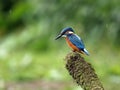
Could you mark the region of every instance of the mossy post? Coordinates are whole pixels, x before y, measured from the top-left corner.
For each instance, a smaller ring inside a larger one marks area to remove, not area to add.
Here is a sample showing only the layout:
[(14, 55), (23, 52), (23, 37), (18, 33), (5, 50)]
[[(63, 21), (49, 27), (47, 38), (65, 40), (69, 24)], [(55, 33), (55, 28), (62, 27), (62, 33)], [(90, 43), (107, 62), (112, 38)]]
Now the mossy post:
[(90, 63), (86, 62), (83, 57), (82, 58), (80, 54), (76, 52), (71, 52), (73, 53), (69, 53), (66, 57), (65, 59), (66, 61), (66, 67), (69, 73), (76, 82), (77, 84), (81, 86), (84, 90), (104, 90), (104, 89), (97, 75), (96, 73), (95, 75), (95, 70), (93, 68)]

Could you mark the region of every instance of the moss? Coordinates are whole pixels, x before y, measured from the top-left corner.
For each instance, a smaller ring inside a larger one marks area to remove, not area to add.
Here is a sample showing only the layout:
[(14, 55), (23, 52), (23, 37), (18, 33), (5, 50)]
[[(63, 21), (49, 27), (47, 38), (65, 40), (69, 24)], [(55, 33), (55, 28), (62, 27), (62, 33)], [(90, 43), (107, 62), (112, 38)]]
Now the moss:
[(76, 82), (77, 84), (81, 86), (84, 90), (104, 90), (104, 89), (97, 75), (96, 73), (95, 75), (95, 70), (93, 68), (90, 63), (86, 62), (83, 57), (82, 58), (80, 54), (76, 52), (71, 52), (73, 53), (69, 53), (66, 57), (65, 59), (66, 61), (66, 67), (69, 73)]

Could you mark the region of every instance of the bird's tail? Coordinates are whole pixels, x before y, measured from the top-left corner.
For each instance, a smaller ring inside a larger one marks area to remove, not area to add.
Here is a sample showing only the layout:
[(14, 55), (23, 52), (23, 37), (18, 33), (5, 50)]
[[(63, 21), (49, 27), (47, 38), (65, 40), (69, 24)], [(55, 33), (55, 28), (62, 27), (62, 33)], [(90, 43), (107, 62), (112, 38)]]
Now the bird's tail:
[(84, 47), (84, 50), (83, 50), (86, 55), (89, 55), (89, 53)]

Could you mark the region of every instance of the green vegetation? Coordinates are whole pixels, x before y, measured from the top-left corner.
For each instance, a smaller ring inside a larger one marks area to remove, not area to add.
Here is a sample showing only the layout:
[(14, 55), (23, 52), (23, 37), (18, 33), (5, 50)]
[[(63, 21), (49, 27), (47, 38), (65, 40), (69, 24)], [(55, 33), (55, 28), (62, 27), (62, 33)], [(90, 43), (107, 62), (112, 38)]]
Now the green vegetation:
[[(74, 84), (74, 82), (70, 76), (65, 68), (65, 61), (63, 60), (68, 52), (70, 52), (70, 50), (63, 39), (56, 41), (54, 39), (57, 34), (66, 26), (70, 26), (74, 28), (76, 33), (82, 38), (87, 48), (90, 53), (90, 56), (84, 56), (88, 62), (90, 62), (95, 69), (106, 90), (119, 90), (120, 88), (120, 38), (119, 40), (120, 34), (120, 11), (119, 13), (120, 7), (120, 0), (75, 0), (71, 1), (67, 0), (31, 0), (0, 0), (0, 88), (4, 90), (11, 88), (15, 88), (15, 90), (23, 89), (24, 90), (30, 90), (29, 88), (33, 87), (37, 90), (80, 90), (80, 87)], [(38, 85), (39, 86), (35, 86), (37, 81)]]

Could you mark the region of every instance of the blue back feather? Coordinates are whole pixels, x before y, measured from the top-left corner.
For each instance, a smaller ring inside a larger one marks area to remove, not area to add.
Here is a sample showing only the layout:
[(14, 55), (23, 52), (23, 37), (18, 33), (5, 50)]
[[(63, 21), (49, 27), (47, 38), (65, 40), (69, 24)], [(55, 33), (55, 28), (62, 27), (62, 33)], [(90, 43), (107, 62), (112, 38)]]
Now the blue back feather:
[(67, 35), (70, 41), (78, 48), (82, 50), (85, 48), (84, 44), (80, 37), (78, 35), (74, 34), (69, 34)]

